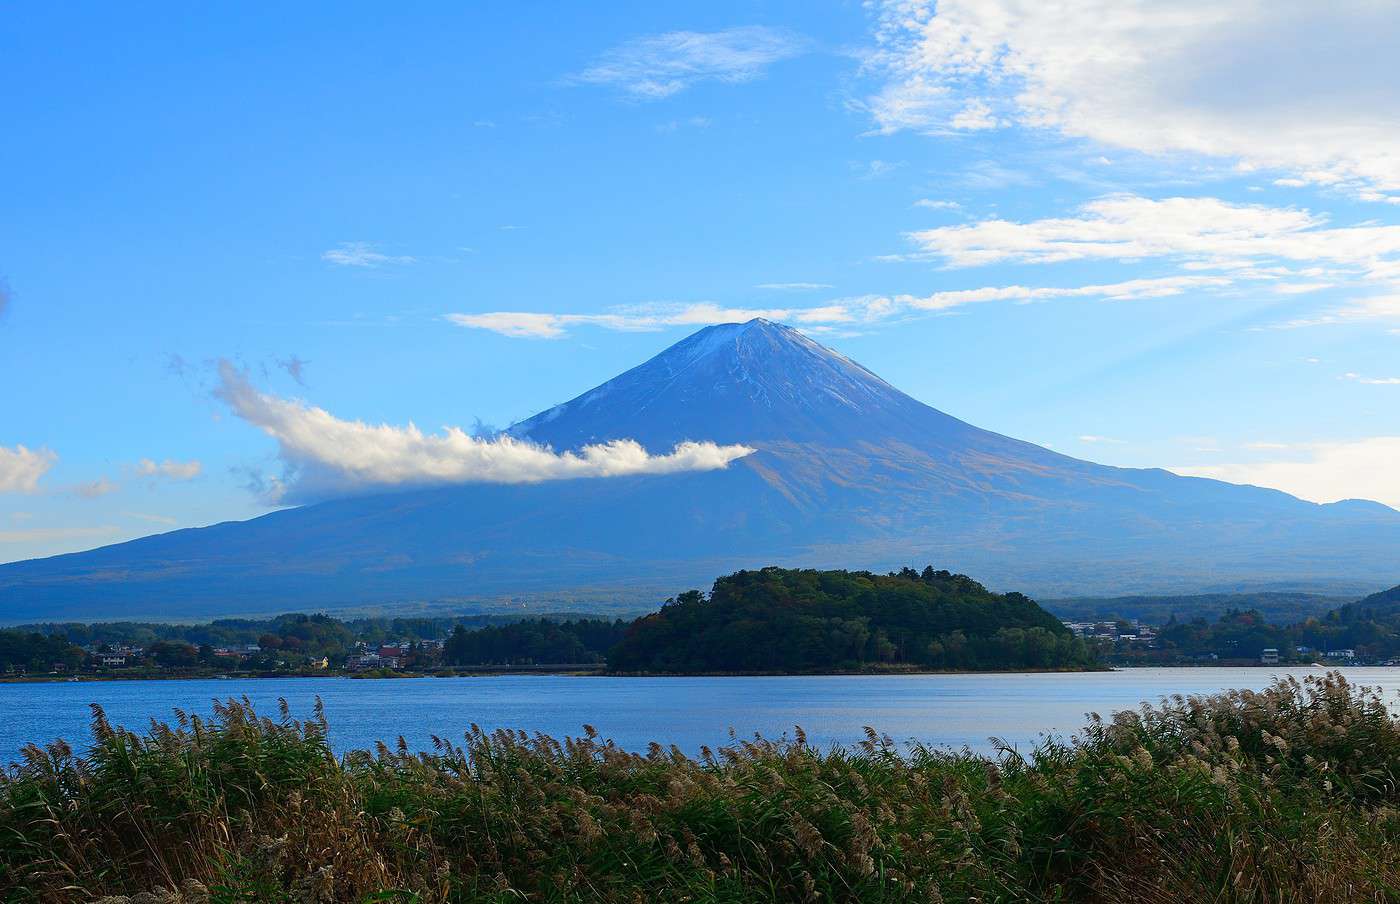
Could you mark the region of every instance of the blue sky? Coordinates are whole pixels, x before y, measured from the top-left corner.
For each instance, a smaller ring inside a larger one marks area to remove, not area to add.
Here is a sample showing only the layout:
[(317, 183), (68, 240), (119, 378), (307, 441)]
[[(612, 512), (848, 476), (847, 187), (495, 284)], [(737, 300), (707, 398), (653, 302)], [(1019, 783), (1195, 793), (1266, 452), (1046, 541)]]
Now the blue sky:
[(496, 450), (441, 430), (507, 424), (589, 389), (706, 324), (761, 314), (802, 328), (925, 402), (984, 427), (1110, 464), (1158, 467), (1270, 485), (1319, 501), (1362, 496), (1400, 506), (1400, 134), (1395, 20), (1371, 4), (1174, 4), (1081, 2), (1052, 15), (1041, 4), (991, 0), (980, 3), (756, 3), (439, 7), (391, 13), (379, 4), (222, 9), (9, 4), (0, 33), (7, 140), (0, 142), (0, 562), (79, 549), (162, 530), (251, 516), (288, 502), (286, 468), (326, 462), (371, 486), (390, 468), (467, 479)]

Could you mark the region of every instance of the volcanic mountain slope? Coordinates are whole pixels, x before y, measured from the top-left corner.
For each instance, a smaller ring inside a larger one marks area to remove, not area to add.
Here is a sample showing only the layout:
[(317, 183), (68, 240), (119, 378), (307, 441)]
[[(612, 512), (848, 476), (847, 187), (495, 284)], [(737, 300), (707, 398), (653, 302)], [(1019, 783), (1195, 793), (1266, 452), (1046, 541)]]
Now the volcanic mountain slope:
[(319, 503), (241, 522), (165, 534), (82, 553), (0, 566), (0, 619), (237, 612), (453, 598), (603, 599), (640, 605), (739, 568), (770, 564), (884, 569), (914, 562), (969, 573), (994, 587), (1060, 595), (1266, 587), (1355, 591), (1393, 584), (1400, 567), (1400, 512), (1372, 503), (1311, 504), (1277, 491), (1086, 462), (972, 426), (906, 396), (868, 370), (787, 327), (758, 320), (706, 328), (607, 383), (512, 427), (510, 433), (563, 450), (628, 437), (658, 452), (686, 439), (746, 444), (757, 451), (723, 470), (647, 477), (581, 479), (520, 486), (467, 484)]

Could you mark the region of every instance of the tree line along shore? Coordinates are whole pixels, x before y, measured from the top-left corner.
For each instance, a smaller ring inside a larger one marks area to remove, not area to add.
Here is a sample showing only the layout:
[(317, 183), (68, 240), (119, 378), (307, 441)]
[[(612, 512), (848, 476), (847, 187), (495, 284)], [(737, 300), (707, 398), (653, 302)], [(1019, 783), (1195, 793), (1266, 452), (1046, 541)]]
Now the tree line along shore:
[(288, 614), (269, 619), (222, 619), (203, 624), (110, 623), (51, 623), (0, 630), (0, 680), (65, 677), (118, 678), (353, 674), (357, 675), (446, 674), (484, 670), (596, 670), (623, 674), (1035, 670), (1102, 668), (1107, 665), (1148, 665), (1342, 662), (1384, 664), (1400, 659), (1400, 587), (1287, 624), (1270, 623), (1259, 611), (1229, 607), (1215, 619), (1156, 605), (1169, 613), (1164, 625), (1113, 618), (1097, 622), (1063, 621), (1021, 593), (992, 593), (971, 578), (927, 567), (887, 573), (766, 568), (720, 577), (707, 595), (693, 589), (665, 601), (657, 611), (632, 620), (571, 615), (340, 619), (324, 614)]
[(658, 611), (633, 620), (545, 617), (521, 620), (381, 619), (340, 620), (327, 615), (287, 615), (264, 621), (225, 619), (202, 625), (108, 623), (95, 625), (50, 624), (0, 632), (0, 669), (21, 673), (153, 676), (161, 674), (278, 674), (428, 672), (487, 666), (536, 664), (595, 665), (616, 672), (807, 672), (923, 668), (927, 669), (1086, 668), (1098, 665), (1093, 651), (1032, 600), (1018, 593), (996, 594), (967, 577), (929, 568), (889, 573), (781, 569), (774, 567), (719, 577), (708, 595), (692, 589), (666, 601)]

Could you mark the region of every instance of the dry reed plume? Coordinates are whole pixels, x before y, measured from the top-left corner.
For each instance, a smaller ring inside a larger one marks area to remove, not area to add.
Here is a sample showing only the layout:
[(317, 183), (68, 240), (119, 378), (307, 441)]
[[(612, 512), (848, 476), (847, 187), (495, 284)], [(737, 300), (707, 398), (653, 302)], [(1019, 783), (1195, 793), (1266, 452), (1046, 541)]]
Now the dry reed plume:
[(1174, 698), (1089, 725), (1068, 743), (1045, 743), (1027, 757), (1003, 747), (996, 757), (897, 745), (873, 732), (857, 748), (820, 751), (804, 740), (744, 742), (693, 759), (664, 746), (629, 754), (589, 732), (573, 740), (473, 728), (460, 746), (439, 740), (433, 752), (414, 755), (403, 745), (336, 758), (327, 746), (321, 708), (312, 722), (259, 718), (247, 701), (222, 703), (208, 722), (183, 714), (140, 735), (111, 726), (95, 708), (93, 748), (79, 757), (64, 743), (32, 748), (0, 783), (0, 895), (10, 901), (68, 901), (211, 902), (669, 902), (834, 901), (1347, 902), (1400, 900), (1400, 728), (1377, 696), (1334, 675), (1199, 698)]

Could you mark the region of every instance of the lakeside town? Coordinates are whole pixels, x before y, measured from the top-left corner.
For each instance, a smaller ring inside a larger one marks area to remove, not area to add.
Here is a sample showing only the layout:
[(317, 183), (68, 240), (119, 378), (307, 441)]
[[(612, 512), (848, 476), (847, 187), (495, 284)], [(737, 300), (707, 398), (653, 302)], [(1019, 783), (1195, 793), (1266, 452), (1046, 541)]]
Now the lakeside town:
[(1317, 649), (1306, 644), (1282, 646), (1258, 646), (1236, 640), (1225, 640), (1226, 649), (1191, 652), (1165, 647), (1161, 641), (1162, 626), (1124, 620), (1070, 621), (1061, 621), (1074, 635), (1094, 644), (1107, 663), (1118, 665), (1177, 665), (1190, 664), (1232, 666), (1294, 664), (1393, 666), (1400, 665), (1400, 657), (1359, 655), (1356, 649), (1349, 647)]

